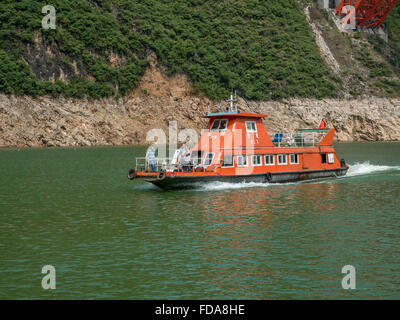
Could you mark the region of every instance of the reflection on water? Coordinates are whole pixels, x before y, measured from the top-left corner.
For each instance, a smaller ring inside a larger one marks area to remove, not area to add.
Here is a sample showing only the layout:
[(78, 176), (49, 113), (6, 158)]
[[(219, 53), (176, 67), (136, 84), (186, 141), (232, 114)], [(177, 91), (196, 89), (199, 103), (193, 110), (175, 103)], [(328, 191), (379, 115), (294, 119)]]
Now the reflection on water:
[[(0, 173), (4, 178), (0, 186), (0, 247), (2, 251), (0, 266), (0, 298), (112, 298), (145, 299), (155, 298), (184, 299), (246, 298), (250, 299), (293, 298), (399, 298), (400, 261), (399, 238), (400, 150), (394, 153), (392, 144), (372, 144), (378, 151), (368, 153), (376, 156), (368, 163), (356, 155), (365, 153), (366, 144), (344, 144), (337, 147), (346, 159), (354, 159), (348, 177), (309, 182), (272, 185), (266, 184), (240, 185), (218, 184), (205, 185), (198, 190), (164, 192), (147, 183), (125, 181), (125, 174), (135, 154), (144, 151), (139, 148), (103, 148), (24, 150), (1, 150)], [(50, 292), (41, 289), (41, 266), (52, 263), (57, 269), (57, 290)], [(341, 288), (341, 268), (348, 263), (357, 268), (357, 291), (346, 291)], [(379, 154), (393, 154), (383, 162)]]
[[(286, 256), (288, 248), (281, 247), (281, 243), (277, 243), (276, 239), (284, 234), (288, 239), (295, 239), (299, 237), (300, 228), (304, 228), (302, 221), (296, 218), (296, 223), (287, 224), (288, 220), (282, 219), (283, 215), (293, 220), (295, 215), (311, 214), (320, 214), (322, 209), (328, 211), (335, 209), (334, 196), (339, 190), (340, 184), (309, 185), (294, 185), (270, 186), (266, 188), (256, 188), (220, 193), (211, 195), (209, 201), (205, 202), (204, 212), (201, 216), (208, 232), (203, 236), (204, 248), (204, 253), (215, 269), (214, 278), (210, 280), (210, 286), (220, 289), (223, 293), (229, 292), (231, 297), (235, 297), (238, 293), (241, 298), (267, 298), (266, 292), (274, 290), (270, 287), (279, 285), (283, 266), (290, 262), (292, 258)], [(325, 197), (325, 205), (315, 200), (319, 197)], [(276, 228), (277, 219), (284, 222), (280, 228)], [(232, 204), (227, 208), (226, 203)], [(296, 208), (291, 211), (287, 208)], [(281, 257), (277, 262), (276, 257)]]

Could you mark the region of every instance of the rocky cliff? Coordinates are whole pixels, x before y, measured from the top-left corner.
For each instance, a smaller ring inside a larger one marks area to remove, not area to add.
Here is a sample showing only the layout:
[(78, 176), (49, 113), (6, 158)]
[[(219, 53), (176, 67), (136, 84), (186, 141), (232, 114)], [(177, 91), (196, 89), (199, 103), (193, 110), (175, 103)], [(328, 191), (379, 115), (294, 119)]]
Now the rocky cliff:
[[(198, 132), (207, 125), (207, 120), (201, 117), (208, 111), (214, 109), (217, 103), (200, 94), (195, 94), (192, 85), (183, 74), (167, 78), (157, 65), (155, 57), (153, 57), (138, 87), (125, 97), (118, 100), (113, 98), (97, 100), (65, 98), (18, 96), (0, 94), (0, 147), (77, 146), (116, 145), (127, 145), (146, 144), (146, 136), (149, 129), (161, 128), (168, 135), (169, 121), (177, 121), (178, 129), (191, 128)], [(266, 113), (265, 124), (270, 135), (278, 131), (291, 132), (298, 128), (315, 128), (323, 117), (327, 122), (329, 127), (334, 127), (337, 131), (336, 139), (340, 141), (400, 141), (400, 100), (384, 98), (366, 98), (358, 100), (310, 99), (294, 99), (279, 101), (246, 101), (239, 98), (239, 110)]]
[[(137, 94), (120, 100), (90, 100), (21, 97), (0, 95), (0, 147), (75, 146), (118, 145), (145, 144), (148, 130), (161, 127), (167, 134), (169, 121), (177, 121), (179, 129), (193, 128), (199, 131), (208, 123), (200, 117), (215, 104), (205, 97), (184, 96), (178, 97)], [(293, 99), (282, 102), (250, 102), (240, 101), (240, 109), (268, 114), (265, 123), (270, 134), (279, 131), (293, 131), (297, 128), (315, 128), (323, 117), (329, 125), (337, 130), (336, 138), (340, 141), (400, 141), (400, 100), (393, 100), (377, 98), (361, 100), (299, 100)]]

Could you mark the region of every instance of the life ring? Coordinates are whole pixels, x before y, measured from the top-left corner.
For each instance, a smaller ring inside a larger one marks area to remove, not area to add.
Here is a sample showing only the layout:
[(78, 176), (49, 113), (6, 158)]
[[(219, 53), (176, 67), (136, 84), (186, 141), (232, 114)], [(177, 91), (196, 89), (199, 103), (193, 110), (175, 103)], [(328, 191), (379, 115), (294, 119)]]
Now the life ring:
[(137, 176), (136, 170), (135, 169), (131, 169), (128, 173), (128, 179), (130, 180), (134, 180)]
[(299, 180), (305, 180), (309, 179), (309, 177), (307, 173), (301, 173), (299, 176)]
[(166, 172), (163, 170), (162, 170), (158, 173), (157, 178), (157, 180), (164, 180), (166, 177)]

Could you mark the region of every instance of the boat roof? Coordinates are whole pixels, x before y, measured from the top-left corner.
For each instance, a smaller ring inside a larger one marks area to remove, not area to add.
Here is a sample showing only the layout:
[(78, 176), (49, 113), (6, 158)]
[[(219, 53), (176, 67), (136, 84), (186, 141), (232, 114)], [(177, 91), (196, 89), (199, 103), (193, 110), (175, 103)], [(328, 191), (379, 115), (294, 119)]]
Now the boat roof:
[(219, 112), (217, 113), (208, 113), (202, 118), (212, 118), (229, 117), (227, 118), (235, 117), (239, 117), (258, 118), (264, 118), (268, 116), (265, 114), (260, 114), (245, 112), (239, 112), (241, 113), (235, 112)]

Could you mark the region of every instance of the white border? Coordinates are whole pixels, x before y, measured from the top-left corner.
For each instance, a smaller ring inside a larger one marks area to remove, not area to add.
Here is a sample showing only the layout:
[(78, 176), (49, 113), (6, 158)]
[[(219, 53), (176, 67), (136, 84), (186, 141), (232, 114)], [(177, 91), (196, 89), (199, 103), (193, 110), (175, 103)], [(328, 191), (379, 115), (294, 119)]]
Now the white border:
[[(260, 153), (260, 155), (256, 154), (258, 155), (251, 155), (251, 162), (252, 166), (262, 166), (263, 162), (263, 157)], [(253, 160), (253, 156), (254, 158), (255, 156), (259, 156), (261, 161), (260, 160), (260, 164), (254, 164)]]
[(333, 164), (335, 161), (334, 154), (332, 153), (328, 153), (327, 156), (328, 154), (327, 159), (327, 163), (329, 164)]
[[(289, 160), (290, 164), (299, 164), (299, 154), (295, 153), (296, 154), (289, 154)], [(291, 159), (291, 155), (297, 155), (297, 162), (292, 162)]]
[[(247, 155), (237, 155), (236, 157), (236, 161), (237, 167), (248, 167), (248, 162), (249, 164), (248, 157)], [(246, 159), (246, 165), (239, 165), (238, 158), (239, 157), (245, 157)]]
[[(257, 133), (257, 122), (255, 121), (245, 121), (246, 132)], [(247, 123), (254, 123), (255, 125), (256, 130), (255, 131), (251, 130), (248, 130), (247, 125)]]
[[(209, 131), (211, 132), (222, 131), (226, 131), (229, 125), (229, 119), (224, 118), (220, 118), (218, 119), (214, 119), (210, 127)], [(219, 124), (218, 129), (212, 129), (213, 126), (216, 121), (223, 121), (226, 120), (227, 122), (226, 128), (224, 129), (219, 129), (220, 123)]]
[[(213, 152), (207, 152), (204, 157), (203, 159), (203, 163), (202, 163), (204, 167), (207, 167), (212, 165), (214, 159), (215, 153)], [(209, 154), (212, 154), (213, 155), (211, 159), (211, 161), (209, 165), (205, 165), (205, 160), (207, 159), (207, 155)]]
[(229, 125), (229, 119), (220, 119), (220, 121), (222, 121), (226, 120), (227, 124), (226, 122), (226, 126), (225, 129), (218, 129), (218, 131), (226, 131)]
[[(288, 165), (288, 154), (277, 154), (277, 165)], [(279, 155), (284, 155), (286, 160), (286, 162), (284, 163), (280, 163), (279, 160)]]
[(209, 130), (210, 132), (219, 131), (219, 126), (218, 124), (218, 129), (212, 129), (213, 126), (216, 121), (220, 121), (222, 119), (214, 119), (211, 125)]
[(232, 159), (232, 165), (230, 166), (223, 166), (224, 157), (222, 157), (222, 161), (221, 168), (233, 168), (234, 166), (235, 156), (232, 154), (231, 153)]
[[(274, 166), (275, 164), (275, 154), (267, 154), (265, 155), (264, 156), (264, 160), (265, 166)], [(272, 156), (273, 161), (272, 165), (271, 163), (267, 163), (265, 159), (265, 157), (266, 157), (268, 156)]]

